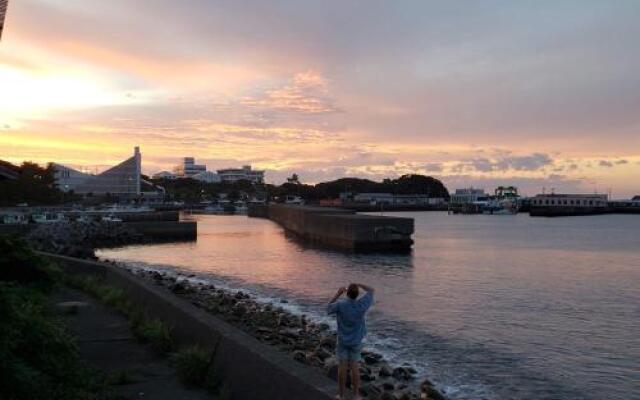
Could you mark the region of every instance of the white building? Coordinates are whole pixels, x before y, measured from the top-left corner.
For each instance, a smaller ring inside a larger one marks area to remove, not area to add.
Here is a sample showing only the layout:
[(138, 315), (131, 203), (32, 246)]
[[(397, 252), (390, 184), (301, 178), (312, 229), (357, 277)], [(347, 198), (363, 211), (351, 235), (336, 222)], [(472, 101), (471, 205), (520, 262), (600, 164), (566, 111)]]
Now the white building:
[(451, 195), (450, 203), (455, 204), (472, 204), (478, 202), (487, 201), (489, 200), (489, 196), (483, 189), (465, 188), (463, 189), (456, 189), (455, 193)]
[(596, 208), (606, 208), (608, 204), (608, 197), (604, 194), (539, 194), (532, 198), (531, 203), (532, 208), (535, 207), (555, 207)]
[(184, 178), (185, 177), (191, 177), (199, 173), (206, 171), (206, 165), (200, 164), (195, 164), (195, 157), (184, 157), (182, 163), (174, 167), (173, 171), (176, 176)]
[(431, 197), (425, 194), (402, 194), (382, 193), (358, 193), (354, 194), (344, 193), (340, 197), (344, 200), (359, 203), (365, 203), (373, 205), (378, 205), (383, 204), (399, 206), (434, 206), (444, 204), (446, 199)]
[(191, 176), (191, 178), (200, 181), (208, 183), (217, 183), (221, 182), (221, 177), (217, 174), (211, 171), (204, 171), (197, 174)]
[(54, 177), (58, 186), (62, 191), (67, 192), (72, 191), (78, 194), (92, 194), (101, 195), (108, 194), (120, 196), (131, 197), (140, 196), (141, 192), (141, 155), (139, 147), (135, 147), (133, 156), (117, 165), (97, 175), (88, 174), (60, 164), (52, 163), (54, 170)]
[(248, 165), (241, 168), (237, 168), (221, 169), (217, 171), (221, 181), (224, 182), (236, 182), (241, 180), (245, 180), (249, 181), (253, 183), (263, 183), (265, 171), (263, 170), (253, 170), (250, 165)]
[(152, 175), (152, 178), (155, 179), (175, 179), (177, 178), (175, 174), (171, 172), (167, 171), (161, 171), (157, 173)]

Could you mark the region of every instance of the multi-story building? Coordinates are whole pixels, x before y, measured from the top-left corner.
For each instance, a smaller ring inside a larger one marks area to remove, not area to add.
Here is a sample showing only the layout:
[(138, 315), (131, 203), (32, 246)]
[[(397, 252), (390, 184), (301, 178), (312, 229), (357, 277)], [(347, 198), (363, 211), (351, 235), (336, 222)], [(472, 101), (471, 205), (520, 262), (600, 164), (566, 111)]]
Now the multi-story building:
[(176, 176), (184, 178), (187, 177), (191, 177), (202, 172), (206, 172), (206, 165), (200, 164), (195, 164), (195, 157), (184, 157), (182, 163), (174, 167), (173, 171)]
[(191, 176), (191, 178), (202, 182), (211, 183), (218, 183), (222, 180), (221, 179), (219, 175), (211, 171), (205, 171), (201, 172)]
[(253, 170), (250, 165), (246, 165), (241, 168), (237, 168), (221, 169), (217, 171), (221, 181), (224, 182), (236, 182), (241, 180), (245, 180), (249, 181), (253, 183), (263, 183), (265, 171), (263, 170)]

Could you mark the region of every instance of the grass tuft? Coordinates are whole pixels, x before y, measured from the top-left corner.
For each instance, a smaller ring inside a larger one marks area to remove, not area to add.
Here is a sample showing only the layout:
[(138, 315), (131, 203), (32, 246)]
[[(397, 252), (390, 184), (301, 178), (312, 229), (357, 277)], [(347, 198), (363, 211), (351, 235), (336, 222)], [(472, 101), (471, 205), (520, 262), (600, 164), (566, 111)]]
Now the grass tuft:
[(211, 353), (196, 345), (180, 349), (173, 357), (179, 378), (185, 385), (193, 387), (201, 387), (206, 385), (210, 367)]
[(170, 352), (173, 347), (173, 341), (171, 335), (170, 328), (159, 319), (144, 319), (136, 324), (133, 324), (133, 330), (135, 335), (143, 342), (150, 343), (153, 349), (162, 354)]

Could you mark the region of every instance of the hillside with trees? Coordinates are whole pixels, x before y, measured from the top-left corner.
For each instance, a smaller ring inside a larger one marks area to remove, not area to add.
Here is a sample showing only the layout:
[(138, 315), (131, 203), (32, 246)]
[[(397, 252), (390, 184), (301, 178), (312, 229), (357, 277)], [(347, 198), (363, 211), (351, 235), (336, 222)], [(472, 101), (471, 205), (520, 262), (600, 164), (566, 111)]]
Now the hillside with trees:
[(19, 166), (14, 165), (6, 161), (0, 160), (0, 165), (7, 170), (13, 171), (18, 175), (18, 179), (4, 179), (0, 180), (0, 206), (14, 206), (19, 203), (27, 203), (30, 205), (43, 205), (58, 204), (65, 201), (65, 196), (61, 191), (56, 188), (53, 169), (50, 164), (46, 167), (42, 167), (35, 163), (29, 162), (24, 162)]
[(417, 194), (448, 199), (450, 194), (441, 181), (432, 177), (420, 175), (404, 175), (396, 179), (386, 179), (380, 182), (357, 178), (342, 178), (337, 180), (310, 185), (301, 183), (298, 176), (295, 174), (280, 186), (266, 184), (254, 185), (247, 181), (240, 181), (233, 183), (206, 183), (191, 179), (155, 179), (153, 183), (164, 187), (171, 200), (177, 200), (189, 202), (198, 202), (202, 199), (216, 199), (223, 193), (227, 194), (230, 199), (237, 199), (245, 195), (273, 199), (282, 199), (289, 195), (297, 195), (311, 202), (323, 199), (338, 198), (342, 192), (369, 193)]

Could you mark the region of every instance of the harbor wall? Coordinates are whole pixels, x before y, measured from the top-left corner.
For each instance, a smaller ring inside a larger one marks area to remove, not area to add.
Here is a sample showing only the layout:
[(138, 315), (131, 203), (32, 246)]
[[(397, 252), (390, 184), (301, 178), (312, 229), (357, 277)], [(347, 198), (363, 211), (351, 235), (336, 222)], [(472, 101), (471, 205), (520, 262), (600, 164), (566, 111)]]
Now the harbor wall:
[(107, 264), (45, 253), (40, 253), (60, 265), (68, 274), (91, 274), (103, 277), (108, 283), (123, 289), (131, 300), (151, 317), (160, 319), (171, 327), (174, 338), (180, 345), (191, 345), (196, 344), (209, 349), (216, 349), (213, 361), (213, 367), (224, 383), (229, 386), (235, 400), (270, 399), (293, 399), (326, 400), (333, 399), (337, 384), (310, 367), (297, 362), (240, 330), (182, 299), (136, 277), (127, 271)]
[(195, 221), (141, 221), (139, 222), (128, 222), (124, 223), (127, 227), (131, 227), (137, 232), (154, 240), (170, 240), (174, 239), (181, 240), (197, 240), (197, 222)]
[(409, 251), (413, 243), (411, 236), (414, 231), (414, 222), (412, 218), (407, 218), (361, 215), (357, 214), (352, 210), (335, 208), (302, 206), (279, 204), (269, 204), (268, 209), (268, 218), (279, 224), (288, 231), (309, 242), (345, 250), (364, 251)]
[[(132, 227), (137, 232), (148, 237), (153, 240), (196, 240), (197, 236), (197, 221), (140, 221), (138, 222), (123, 222), (122, 224), (128, 227)], [(27, 234), (40, 225), (38, 224), (0, 224), (0, 235), (23, 236)]]
[(530, 216), (535, 217), (537, 216), (542, 217), (569, 216), (575, 216), (596, 215), (610, 213), (609, 209), (605, 207), (582, 207), (560, 206), (551, 206), (547, 207), (543, 206), (532, 206), (529, 212)]

